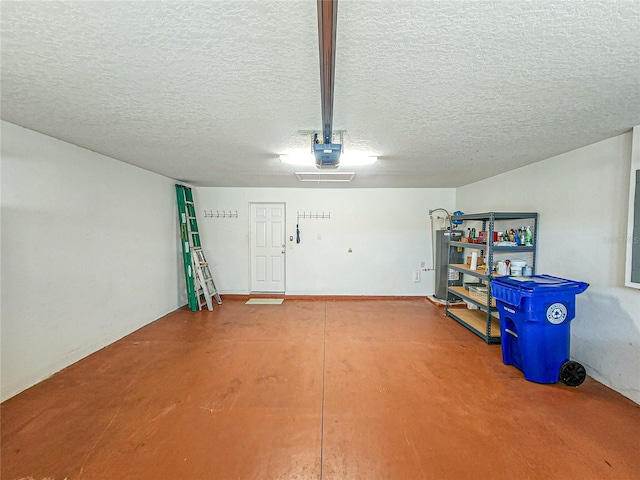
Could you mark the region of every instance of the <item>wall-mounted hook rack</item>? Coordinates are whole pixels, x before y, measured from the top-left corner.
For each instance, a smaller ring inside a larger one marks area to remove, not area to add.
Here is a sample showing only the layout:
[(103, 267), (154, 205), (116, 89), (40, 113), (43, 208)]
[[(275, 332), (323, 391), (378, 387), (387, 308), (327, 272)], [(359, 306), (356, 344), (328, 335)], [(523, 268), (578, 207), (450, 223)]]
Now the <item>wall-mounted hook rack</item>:
[(207, 218), (238, 218), (238, 211), (232, 212), (231, 210), (227, 211), (223, 210), (221, 213), (218, 209), (214, 214), (213, 210), (207, 211), (205, 209), (204, 213), (204, 217)]
[(330, 219), (330, 211), (325, 213), (323, 210), (321, 213), (317, 211), (314, 213), (311, 211), (307, 212), (309, 213), (303, 211), (301, 214), (298, 210), (297, 215), (297, 222), (301, 219)]

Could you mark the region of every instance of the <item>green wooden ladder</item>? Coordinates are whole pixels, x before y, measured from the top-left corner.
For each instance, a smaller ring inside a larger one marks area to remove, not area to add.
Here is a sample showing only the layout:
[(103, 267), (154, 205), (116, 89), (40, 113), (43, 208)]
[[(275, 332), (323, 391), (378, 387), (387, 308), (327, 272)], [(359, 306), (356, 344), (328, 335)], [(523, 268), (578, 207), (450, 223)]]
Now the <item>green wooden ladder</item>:
[(183, 261), (185, 276), (187, 297), (189, 308), (193, 311), (201, 310), (203, 306), (207, 305), (208, 310), (213, 310), (212, 297), (216, 299), (217, 304), (222, 304), (221, 299), (214, 282), (209, 265), (202, 249), (191, 188), (176, 184), (176, 189)]

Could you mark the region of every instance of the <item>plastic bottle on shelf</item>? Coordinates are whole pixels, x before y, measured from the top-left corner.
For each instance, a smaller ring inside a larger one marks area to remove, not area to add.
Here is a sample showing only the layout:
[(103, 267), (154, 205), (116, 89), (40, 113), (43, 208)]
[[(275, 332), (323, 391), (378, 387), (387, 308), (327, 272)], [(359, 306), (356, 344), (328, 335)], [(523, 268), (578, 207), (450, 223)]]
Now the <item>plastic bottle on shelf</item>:
[(530, 246), (532, 246), (532, 235), (531, 228), (530, 226), (526, 226), (525, 237), (525, 245)]
[(478, 253), (474, 251), (475, 252), (472, 252), (470, 268), (470, 270), (475, 270), (477, 269), (478, 257)]

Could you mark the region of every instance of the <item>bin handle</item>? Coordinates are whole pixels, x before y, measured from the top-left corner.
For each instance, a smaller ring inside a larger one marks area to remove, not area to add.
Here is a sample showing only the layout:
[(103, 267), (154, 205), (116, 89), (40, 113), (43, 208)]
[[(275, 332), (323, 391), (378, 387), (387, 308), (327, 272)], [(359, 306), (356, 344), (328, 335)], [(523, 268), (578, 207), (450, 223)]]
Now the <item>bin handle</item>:
[(515, 332), (509, 329), (506, 329), (505, 327), (505, 332), (506, 332), (511, 335), (515, 337), (516, 338), (518, 338), (518, 334)]

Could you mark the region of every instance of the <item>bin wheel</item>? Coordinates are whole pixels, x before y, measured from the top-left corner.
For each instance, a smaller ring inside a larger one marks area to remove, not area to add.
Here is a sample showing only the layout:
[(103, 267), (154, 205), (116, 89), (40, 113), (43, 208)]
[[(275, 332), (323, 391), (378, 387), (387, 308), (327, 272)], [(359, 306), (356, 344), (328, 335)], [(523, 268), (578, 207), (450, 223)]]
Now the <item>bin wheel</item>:
[(586, 371), (584, 367), (579, 363), (574, 361), (567, 361), (561, 366), (559, 376), (561, 381), (568, 386), (572, 386), (576, 387), (582, 384), (586, 377)]

